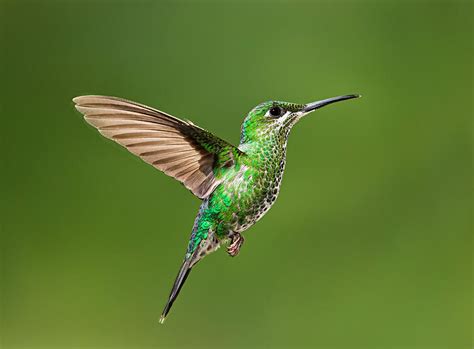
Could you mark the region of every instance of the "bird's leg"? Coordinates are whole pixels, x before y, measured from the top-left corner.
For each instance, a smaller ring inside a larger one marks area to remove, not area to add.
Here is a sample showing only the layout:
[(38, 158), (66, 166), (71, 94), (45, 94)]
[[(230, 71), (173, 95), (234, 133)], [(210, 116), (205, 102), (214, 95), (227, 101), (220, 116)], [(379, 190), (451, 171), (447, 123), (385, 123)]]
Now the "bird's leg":
[(242, 235), (239, 233), (234, 233), (231, 237), (231, 244), (228, 246), (227, 251), (230, 256), (233, 257), (237, 256), (243, 243), (244, 243), (244, 239)]

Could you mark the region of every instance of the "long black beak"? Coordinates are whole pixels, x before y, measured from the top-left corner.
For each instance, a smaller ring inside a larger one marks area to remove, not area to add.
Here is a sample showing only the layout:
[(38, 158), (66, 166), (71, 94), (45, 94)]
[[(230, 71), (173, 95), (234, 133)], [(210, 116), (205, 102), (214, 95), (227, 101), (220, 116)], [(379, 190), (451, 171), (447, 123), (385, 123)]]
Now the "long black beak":
[(347, 95), (335, 97), (330, 98), (315, 102), (307, 104), (303, 109), (302, 112), (307, 113), (333, 103), (349, 99), (358, 98), (362, 96), (358, 95), (353, 94), (355, 95)]

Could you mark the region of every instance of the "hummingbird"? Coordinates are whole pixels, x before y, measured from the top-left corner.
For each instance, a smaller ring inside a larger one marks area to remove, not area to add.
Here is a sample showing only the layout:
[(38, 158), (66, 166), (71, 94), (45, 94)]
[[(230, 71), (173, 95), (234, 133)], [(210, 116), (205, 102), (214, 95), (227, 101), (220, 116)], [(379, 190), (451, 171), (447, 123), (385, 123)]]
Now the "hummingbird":
[(94, 95), (80, 96), (73, 99), (76, 109), (83, 114), (86, 121), (97, 129), (104, 136), (118, 143), (154, 167), (179, 181), (202, 201), (191, 232), (185, 255), (160, 319), (160, 323), (164, 322), (182, 287), (194, 266), (207, 255), (215, 251), (222, 245), (227, 246), (227, 253), (233, 257), (237, 256), (244, 242), (242, 233), (264, 216), (274, 203), (279, 193), (286, 160), (287, 140), (292, 127), (306, 115), (332, 103), (360, 97), (352, 94), (325, 99), (310, 103), (302, 104), (279, 101), (267, 101), (256, 106), (246, 116), (241, 127), (240, 143), (237, 147), (187, 120), (183, 120), (148, 106), (116, 97)]

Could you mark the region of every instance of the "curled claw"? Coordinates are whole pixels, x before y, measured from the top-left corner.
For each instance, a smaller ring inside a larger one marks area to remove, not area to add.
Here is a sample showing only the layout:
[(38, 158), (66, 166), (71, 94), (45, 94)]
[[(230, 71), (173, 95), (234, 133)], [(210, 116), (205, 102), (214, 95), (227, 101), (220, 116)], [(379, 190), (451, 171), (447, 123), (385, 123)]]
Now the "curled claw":
[(241, 247), (244, 242), (244, 239), (242, 235), (238, 233), (234, 233), (236, 234), (233, 234), (231, 238), (232, 238), (231, 244), (228, 246), (227, 251), (230, 256), (233, 257), (237, 256), (239, 254), (240, 250)]

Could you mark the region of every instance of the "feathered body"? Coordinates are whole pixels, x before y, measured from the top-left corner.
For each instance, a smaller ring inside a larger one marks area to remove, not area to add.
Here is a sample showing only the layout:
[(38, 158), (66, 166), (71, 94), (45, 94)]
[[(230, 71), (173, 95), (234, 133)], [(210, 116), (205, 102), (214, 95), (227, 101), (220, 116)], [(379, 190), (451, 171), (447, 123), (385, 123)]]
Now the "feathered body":
[(241, 233), (250, 227), (268, 211), (275, 201), (278, 195), (285, 166), (287, 140), (289, 129), (285, 128), (277, 128), (273, 125), (261, 126), (257, 121), (257, 113), (264, 113), (265, 108), (258, 106), (249, 115), (243, 125), (241, 139), (239, 147), (240, 153), (236, 154), (231, 166), (222, 168), (216, 176), (222, 181), (201, 205), (193, 230), (188, 249), (188, 254), (192, 254), (202, 241), (215, 236), (216, 244), (230, 237), (235, 233)]
[(243, 122), (239, 147), (235, 147), (198, 126), (147, 106), (115, 97), (95, 96), (84, 96), (75, 98), (76, 108), (85, 115), (85, 119), (105, 136), (124, 146), (130, 151), (158, 169), (180, 181), (198, 197), (203, 200), (193, 226), (185, 257), (159, 322), (163, 322), (193, 266), (204, 257), (218, 248), (223, 243), (232, 240), (227, 252), (232, 256), (237, 255), (244, 240), (240, 234), (260, 219), (272, 206), (278, 195), (285, 166), (287, 139), (292, 126), (304, 115), (322, 106), (342, 100), (357, 97), (350, 94), (304, 105), (285, 102), (272, 101), (263, 103), (251, 110)]

